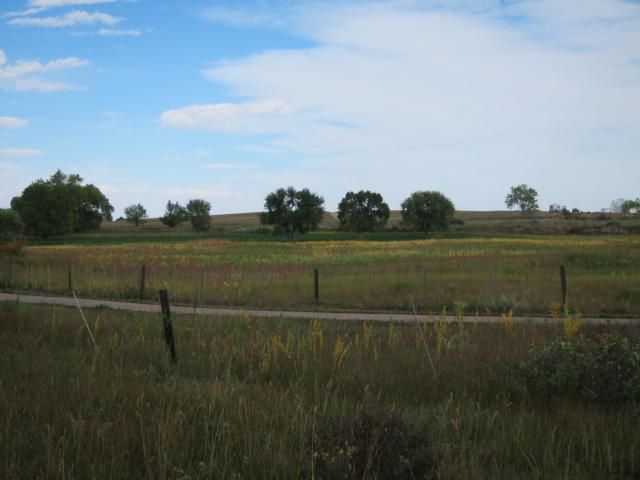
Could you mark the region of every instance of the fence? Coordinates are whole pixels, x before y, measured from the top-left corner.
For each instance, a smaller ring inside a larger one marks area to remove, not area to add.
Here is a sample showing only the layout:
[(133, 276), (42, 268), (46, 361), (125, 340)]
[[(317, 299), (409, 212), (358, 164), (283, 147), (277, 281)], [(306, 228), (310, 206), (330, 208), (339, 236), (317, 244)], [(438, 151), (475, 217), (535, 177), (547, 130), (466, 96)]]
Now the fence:
[(567, 295), (569, 306), (590, 315), (607, 314), (637, 315), (640, 311), (640, 275), (607, 271), (594, 273), (588, 269), (568, 268), (568, 293), (562, 294), (558, 269), (561, 259), (550, 257), (526, 261), (501, 257), (495, 261), (447, 258), (427, 263), (331, 264), (314, 267), (307, 265), (256, 265), (239, 267), (227, 264), (204, 268), (177, 264), (167, 265), (82, 262), (71, 264), (52, 259), (32, 261), (21, 258), (0, 260), (0, 289), (48, 294), (66, 294), (73, 288), (79, 296), (101, 298), (156, 300), (158, 289), (168, 288), (174, 301), (183, 304), (245, 306), (273, 308), (332, 308), (381, 310), (388, 309), (410, 310), (409, 296), (414, 297), (418, 310), (435, 313), (457, 301), (466, 303), (468, 312), (495, 313), (509, 309), (524, 313), (547, 313), (552, 303), (561, 304)]

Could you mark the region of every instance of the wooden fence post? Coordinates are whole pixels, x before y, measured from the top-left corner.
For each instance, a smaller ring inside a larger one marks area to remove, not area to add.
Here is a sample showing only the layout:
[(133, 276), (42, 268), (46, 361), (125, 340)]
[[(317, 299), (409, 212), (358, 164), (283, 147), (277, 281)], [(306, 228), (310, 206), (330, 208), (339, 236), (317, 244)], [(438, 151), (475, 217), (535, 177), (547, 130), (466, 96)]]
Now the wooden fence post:
[(315, 301), (319, 301), (319, 272), (317, 268), (315, 268), (314, 271), (314, 297)]
[(426, 305), (427, 301), (427, 270), (425, 269), (423, 273), (423, 304)]
[(560, 282), (561, 286), (562, 304), (563, 312), (566, 307), (567, 303), (567, 288), (566, 271), (564, 265), (560, 265)]
[(70, 263), (68, 266), (68, 290), (70, 294), (73, 290), (72, 277), (72, 269)]
[(144, 298), (145, 284), (146, 269), (146, 265), (142, 263), (140, 277), (139, 292), (139, 296), (142, 300)]
[(172, 364), (177, 362), (177, 360), (174, 339), (171, 318), (171, 314), (167, 289), (162, 289), (159, 291), (160, 303), (161, 301), (162, 318), (166, 345), (169, 352)]

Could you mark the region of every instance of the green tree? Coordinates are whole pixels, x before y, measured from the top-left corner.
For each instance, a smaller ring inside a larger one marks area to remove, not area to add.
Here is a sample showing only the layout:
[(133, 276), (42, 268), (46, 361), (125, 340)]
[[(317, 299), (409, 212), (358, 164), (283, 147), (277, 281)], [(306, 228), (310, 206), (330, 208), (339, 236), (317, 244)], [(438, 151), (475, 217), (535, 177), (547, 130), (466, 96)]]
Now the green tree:
[(0, 209), (0, 237), (9, 238), (19, 236), (22, 232), (24, 225), (18, 213), (11, 209)]
[(66, 175), (59, 170), (47, 180), (38, 179), (22, 191), (22, 195), (12, 198), (11, 206), (20, 216), (25, 226), (25, 233), (41, 237), (98, 229), (103, 220), (111, 220), (113, 208), (107, 199), (95, 185), (82, 185), (83, 179), (78, 174)]
[(174, 203), (169, 200), (166, 206), (165, 213), (160, 219), (162, 223), (170, 228), (173, 228), (182, 223), (187, 219), (187, 213), (184, 207), (177, 202)]
[(640, 199), (635, 199), (637, 200), (625, 200), (621, 203), (620, 208), (620, 212), (624, 214), (629, 214), (632, 209), (636, 209), (640, 208)]
[(323, 216), (323, 209), (324, 199), (306, 189), (297, 191), (292, 186), (286, 189), (281, 188), (267, 195), (264, 205), (265, 211), (260, 214), (261, 225), (275, 225), (275, 233), (285, 233), (289, 239), (293, 238), (296, 232), (303, 234), (317, 228)]
[(124, 212), (127, 222), (132, 223), (137, 227), (141, 223), (147, 218), (147, 213), (145, 208), (139, 203), (137, 204), (133, 204), (125, 208)]
[(383, 197), (378, 193), (362, 190), (356, 193), (352, 192), (347, 192), (339, 204), (338, 209), (338, 218), (341, 229), (353, 231), (360, 233), (369, 232), (382, 228), (387, 223), (390, 213), (389, 206), (383, 201)]
[(455, 209), (453, 203), (445, 196), (442, 193), (434, 191), (416, 191), (401, 203), (401, 214), (404, 223), (413, 226), (417, 229), (427, 234), (434, 229), (446, 230), (454, 217)]
[(193, 228), (197, 232), (202, 232), (207, 231), (210, 227), (211, 220), (210, 215), (211, 204), (207, 201), (200, 199), (191, 199), (186, 206), (186, 211)]
[(510, 191), (505, 198), (505, 203), (508, 208), (513, 209), (516, 205), (520, 209), (523, 215), (530, 213), (539, 208), (537, 201), (538, 192), (525, 184), (522, 184), (514, 187), (512, 186)]

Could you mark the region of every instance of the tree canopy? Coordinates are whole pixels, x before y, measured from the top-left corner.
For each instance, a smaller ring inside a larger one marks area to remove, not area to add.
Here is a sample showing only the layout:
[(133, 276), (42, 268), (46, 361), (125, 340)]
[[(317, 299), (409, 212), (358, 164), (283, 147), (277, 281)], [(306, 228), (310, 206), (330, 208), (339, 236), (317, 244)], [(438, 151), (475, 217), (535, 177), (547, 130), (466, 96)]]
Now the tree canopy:
[(11, 202), (12, 209), (18, 213), (24, 224), (25, 233), (40, 237), (46, 237), (63, 234), (98, 229), (104, 219), (111, 220), (113, 208), (107, 199), (98, 188), (91, 184), (82, 185), (83, 179), (77, 174), (66, 175), (59, 170), (47, 180), (38, 179), (22, 191), (21, 195), (13, 198)]
[(210, 215), (211, 204), (209, 202), (202, 199), (191, 199), (186, 206), (186, 211), (193, 228), (197, 232), (202, 232), (207, 231), (210, 227), (211, 220)]
[(454, 216), (455, 210), (453, 203), (446, 196), (439, 192), (435, 191), (416, 191), (401, 203), (401, 213), (404, 224), (410, 225), (427, 234), (434, 229), (439, 229), (446, 230)]
[(127, 222), (134, 223), (136, 227), (141, 223), (147, 218), (147, 213), (145, 208), (139, 203), (137, 204), (133, 204), (125, 208), (124, 212)]
[(523, 215), (534, 211), (539, 208), (537, 201), (538, 194), (536, 190), (525, 184), (522, 184), (517, 186), (512, 186), (505, 199), (505, 203), (508, 208), (512, 209), (516, 206), (519, 207)]
[(21, 234), (24, 227), (24, 225), (19, 215), (16, 211), (9, 209), (0, 209), (0, 237), (10, 238), (17, 236)]
[(162, 223), (170, 228), (173, 228), (182, 223), (187, 219), (187, 214), (186, 209), (177, 202), (174, 203), (169, 200), (166, 206), (165, 213), (160, 219), (161, 223)]
[(278, 189), (265, 197), (264, 210), (260, 215), (260, 220), (263, 225), (275, 225), (274, 233), (285, 233), (289, 239), (293, 238), (296, 232), (303, 234), (317, 228), (323, 216), (323, 209), (324, 199), (305, 188), (299, 191), (292, 187)]
[(358, 192), (347, 192), (339, 204), (338, 209), (338, 218), (341, 229), (353, 231), (360, 233), (374, 231), (383, 227), (387, 223), (390, 213), (389, 206), (383, 201), (383, 197), (378, 193), (362, 190)]

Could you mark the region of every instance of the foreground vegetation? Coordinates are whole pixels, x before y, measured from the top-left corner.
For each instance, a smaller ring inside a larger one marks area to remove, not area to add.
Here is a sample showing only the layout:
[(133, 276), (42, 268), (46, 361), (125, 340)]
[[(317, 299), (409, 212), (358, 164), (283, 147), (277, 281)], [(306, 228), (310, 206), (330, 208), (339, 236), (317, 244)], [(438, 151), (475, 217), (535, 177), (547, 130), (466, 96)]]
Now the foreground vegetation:
[[(209, 239), (169, 242), (133, 242), (116, 245), (47, 245), (25, 247), (22, 257), (0, 257), (0, 287), (6, 290), (60, 294), (68, 294), (69, 267), (72, 275), (72, 286), (79, 296), (123, 299), (139, 299), (141, 270), (145, 264), (145, 289), (141, 298), (155, 302), (158, 288), (168, 288), (174, 301), (185, 304), (229, 305), (297, 309), (410, 310), (410, 296), (422, 311), (438, 313), (444, 304), (451, 310), (455, 302), (464, 303), (465, 313), (472, 315), (500, 314), (510, 310), (515, 314), (548, 314), (552, 305), (561, 302), (559, 266), (566, 266), (570, 307), (589, 316), (637, 316), (640, 312), (640, 238), (633, 236), (536, 236), (522, 238), (406, 240), (388, 241), (324, 241), (304, 242), (244, 241)], [(319, 269), (319, 300), (314, 299), (313, 271)]]
[[(429, 364), (420, 330), (414, 325), (305, 321), (257, 321), (251, 318), (175, 318), (178, 364), (169, 364), (162, 341), (160, 316), (96, 310), (85, 312), (99, 348), (95, 349), (76, 310), (57, 307), (28, 307), (5, 303), (0, 306), (0, 423), (0, 478), (303, 478), (579, 479), (636, 478), (640, 475), (640, 434), (637, 429), (639, 370), (639, 327), (587, 328), (571, 321), (559, 326), (513, 325), (507, 316), (502, 325), (446, 325), (435, 318), (421, 324), (437, 377)], [(592, 356), (601, 368), (595, 373), (579, 369)], [(571, 352), (578, 352), (582, 362), (574, 367)]]

